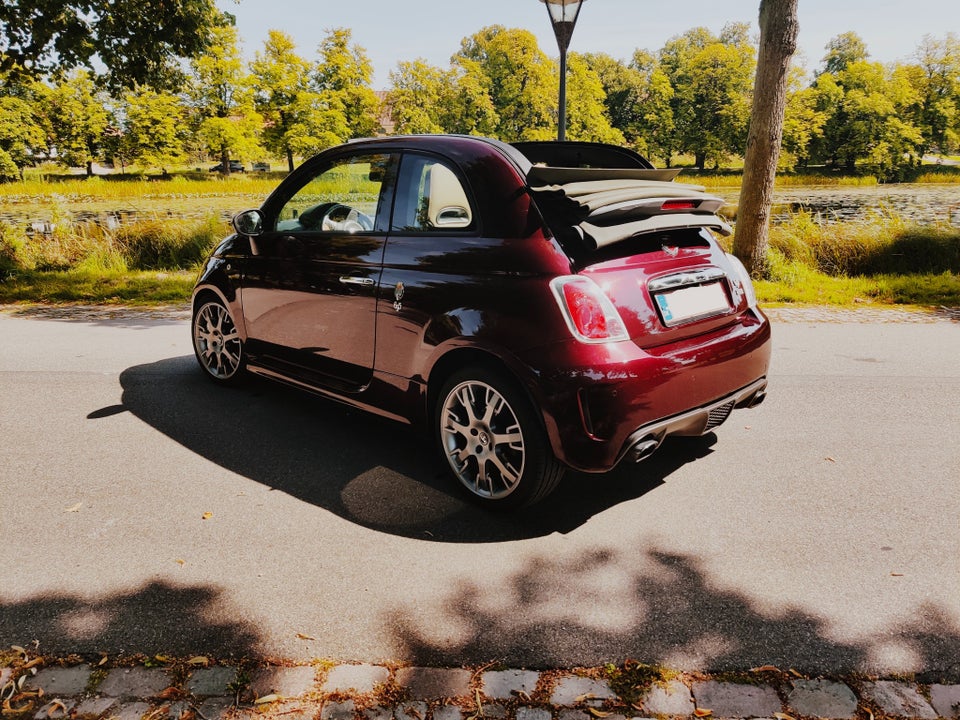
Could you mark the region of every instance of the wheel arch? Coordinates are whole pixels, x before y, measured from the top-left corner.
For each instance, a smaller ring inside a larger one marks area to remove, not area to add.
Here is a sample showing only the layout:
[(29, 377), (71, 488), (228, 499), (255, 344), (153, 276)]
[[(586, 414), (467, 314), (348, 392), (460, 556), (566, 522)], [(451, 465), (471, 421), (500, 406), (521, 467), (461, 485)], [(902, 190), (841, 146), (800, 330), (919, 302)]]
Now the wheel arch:
[(433, 427), (436, 417), (436, 409), (440, 393), (444, 385), (453, 374), (466, 367), (478, 366), (502, 376), (519, 390), (532, 408), (542, 427), (546, 431), (542, 409), (530, 387), (530, 378), (523, 365), (517, 361), (511, 362), (490, 349), (474, 346), (454, 348), (441, 355), (431, 367), (427, 381), (427, 389), (425, 400), (424, 416), (429, 427)]
[(191, 317), (195, 316), (201, 302), (208, 298), (221, 302), (229, 311), (235, 325), (243, 340), (247, 339), (245, 324), (239, 297), (234, 289), (228, 286), (228, 292), (216, 284), (208, 282), (195, 286), (191, 300)]

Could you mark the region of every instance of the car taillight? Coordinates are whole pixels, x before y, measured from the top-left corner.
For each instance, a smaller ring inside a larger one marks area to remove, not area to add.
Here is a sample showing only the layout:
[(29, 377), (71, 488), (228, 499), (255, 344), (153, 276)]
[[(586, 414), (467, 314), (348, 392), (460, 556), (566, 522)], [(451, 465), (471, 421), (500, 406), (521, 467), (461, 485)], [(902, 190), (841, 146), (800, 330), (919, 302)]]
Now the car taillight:
[(600, 343), (629, 340), (626, 329), (615, 307), (595, 282), (585, 276), (562, 276), (551, 281), (551, 287), (569, 329), (577, 340), (587, 343)]
[(695, 210), (698, 206), (698, 202), (686, 200), (667, 200), (661, 206), (661, 211)]

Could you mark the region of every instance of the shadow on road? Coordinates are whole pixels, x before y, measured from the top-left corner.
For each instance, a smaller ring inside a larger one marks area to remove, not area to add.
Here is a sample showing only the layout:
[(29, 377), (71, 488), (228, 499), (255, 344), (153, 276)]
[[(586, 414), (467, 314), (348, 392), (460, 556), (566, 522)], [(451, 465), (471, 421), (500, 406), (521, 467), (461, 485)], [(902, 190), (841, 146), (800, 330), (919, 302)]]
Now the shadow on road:
[(50, 594), (17, 602), (5, 602), (0, 589), (0, 637), (4, 647), (14, 644), (37, 649), (42, 653), (91, 655), (97, 653), (124, 654), (170, 654), (184, 656), (208, 653), (224, 658), (250, 656), (256, 652), (258, 635), (255, 629), (237, 618), (237, 613), (220, 607), (219, 591), (201, 586), (176, 587), (162, 582), (153, 582), (136, 590), (93, 597), (63, 594)]
[[(482, 584), (460, 583), (441, 598), (443, 611), (426, 617), (414, 609), (399, 608), (383, 618), (396, 639), (396, 660), (418, 667), (502, 664), (509, 667), (562, 668), (620, 663), (628, 658), (680, 670), (723, 672), (770, 665), (814, 676), (859, 673), (886, 675), (913, 673), (921, 683), (960, 683), (960, 638), (954, 614), (931, 603), (922, 605), (899, 625), (859, 641), (839, 641), (828, 620), (795, 607), (773, 610), (752, 599), (745, 590), (722, 589), (694, 557), (655, 549), (643, 551), (597, 549), (570, 556), (533, 556), (514, 575)], [(89, 596), (50, 594), (14, 602), (5, 600), (0, 589), (0, 645), (32, 646), (49, 655), (141, 654), (210, 655), (220, 661), (271, 657), (258, 633), (212, 588), (152, 582), (135, 591)]]
[(658, 486), (679, 467), (711, 452), (714, 436), (669, 444), (651, 459), (639, 465), (626, 465), (604, 476), (569, 473), (563, 484), (550, 498), (522, 516), (488, 513), (466, 501), (448, 478), (441, 459), (417, 430), (265, 381), (254, 379), (239, 389), (215, 387), (201, 375), (191, 355), (128, 368), (121, 375), (122, 405), (95, 409), (87, 417), (94, 420), (126, 410), (195, 453), (231, 471), (325, 509), (360, 525), (395, 535), (444, 542), (498, 542), (572, 531), (596, 514), (622, 502), (638, 498)]
[[(481, 664), (498, 661), (512, 667), (598, 665), (630, 659), (677, 669), (719, 672), (771, 665), (815, 675), (860, 672), (885, 674), (917, 673), (920, 682), (960, 682), (960, 637), (954, 615), (932, 604), (923, 605), (902, 625), (858, 643), (837, 640), (828, 620), (795, 607), (770, 611), (743, 591), (722, 589), (694, 557), (651, 548), (640, 554), (628, 550), (592, 550), (573, 557), (533, 557), (513, 576), (485, 584), (464, 583), (441, 600), (446, 612), (423, 621), (412, 611), (398, 610), (388, 619), (407, 660), (414, 665)], [(438, 638), (437, 627), (456, 629)]]

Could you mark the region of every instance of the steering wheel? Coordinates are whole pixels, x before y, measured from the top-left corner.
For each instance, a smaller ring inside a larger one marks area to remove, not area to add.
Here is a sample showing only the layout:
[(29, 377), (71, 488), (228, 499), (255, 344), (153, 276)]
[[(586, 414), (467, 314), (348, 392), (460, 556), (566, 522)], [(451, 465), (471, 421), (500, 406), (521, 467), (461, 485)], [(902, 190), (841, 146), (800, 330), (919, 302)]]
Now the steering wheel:
[(373, 230), (373, 220), (365, 214), (346, 205), (334, 203), (323, 213), (320, 225), (322, 231), (354, 233)]

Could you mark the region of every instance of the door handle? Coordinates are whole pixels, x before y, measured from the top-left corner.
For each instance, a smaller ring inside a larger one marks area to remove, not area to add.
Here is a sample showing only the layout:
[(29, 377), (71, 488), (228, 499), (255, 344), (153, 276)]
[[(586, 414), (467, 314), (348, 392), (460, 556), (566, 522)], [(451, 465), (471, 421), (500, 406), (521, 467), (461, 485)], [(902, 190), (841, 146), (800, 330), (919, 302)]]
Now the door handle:
[(368, 278), (345, 276), (340, 276), (339, 282), (343, 284), (366, 286), (370, 286), (375, 284), (375, 280)]

